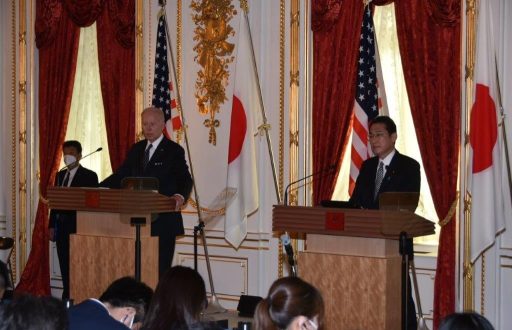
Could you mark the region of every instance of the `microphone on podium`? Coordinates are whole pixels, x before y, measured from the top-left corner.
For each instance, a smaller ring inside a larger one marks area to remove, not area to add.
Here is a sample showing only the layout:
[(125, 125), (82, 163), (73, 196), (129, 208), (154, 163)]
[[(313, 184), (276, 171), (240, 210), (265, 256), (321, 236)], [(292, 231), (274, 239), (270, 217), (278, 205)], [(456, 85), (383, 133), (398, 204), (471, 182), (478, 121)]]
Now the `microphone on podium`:
[(102, 150), (104, 148), (100, 147), (95, 150), (96, 151), (91, 152), (88, 154), (84, 156), (80, 159), (73, 162), (67, 165), (66, 165), (60, 169), (59, 169), (58, 173), (59, 172), (65, 169), (73, 166), (77, 164), (81, 160), (90, 156)]
[(308, 179), (308, 178), (316, 176), (322, 174), (322, 176), (331, 172), (336, 169), (336, 164), (332, 164), (327, 167), (321, 170), (306, 176), (302, 178), (292, 182), (288, 184), (285, 190), (284, 197), (284, 205), (288, 205), (288, 194), (289, 188), (293, 185), (301, 182)]
[[(291, 272), (291, 276), (296, 277), (297, 275), (297, 266), (295, 262), (294, 253), (289, 234), (286, 232), (280, 237), (283, 245), (285, 249), (288, 259), (288, 263), (290, 266)], [(337, 168), (336, 164), (333, 164), (321, 170), (306, 176), (298, 180), (292, 182), (288, 184), (285, 190), (284, 199), (284, 205), (287, 206), (288, 204), (288, 193), (291, 186), (295, 184), (299, 183), (312, 177), (320, 175), (322, 176), (330, 173)]]
[(288, 233), (287, 232), (280, 236), (281, 240), (281, 241), (285, 249), (288, 258), (288, 262), (290, 266), (291, 270), (291, 276), (296, 277), (297, 277), (297, 270), (294, 256), (293, 247), (292, 248), (290, 237)]

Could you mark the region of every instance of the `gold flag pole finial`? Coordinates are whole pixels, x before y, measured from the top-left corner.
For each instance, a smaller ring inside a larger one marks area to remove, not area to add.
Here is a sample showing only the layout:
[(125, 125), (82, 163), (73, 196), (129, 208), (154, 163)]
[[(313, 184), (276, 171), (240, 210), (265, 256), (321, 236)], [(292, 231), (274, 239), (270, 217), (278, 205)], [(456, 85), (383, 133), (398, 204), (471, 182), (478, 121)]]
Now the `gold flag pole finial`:
[(240, 8), (245, 12), (243, 13), (248, 14), (249, 10), (248, 1), (246, 0), (240, 0)]

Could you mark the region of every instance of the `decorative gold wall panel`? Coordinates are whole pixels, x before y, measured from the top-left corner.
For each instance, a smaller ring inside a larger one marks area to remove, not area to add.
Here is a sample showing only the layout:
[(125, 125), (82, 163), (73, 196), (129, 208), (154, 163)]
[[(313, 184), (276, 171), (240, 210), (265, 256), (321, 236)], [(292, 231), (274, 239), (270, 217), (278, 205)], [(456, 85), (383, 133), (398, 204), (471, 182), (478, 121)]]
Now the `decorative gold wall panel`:
[(231, 20), (237, 13), (234, 6), (230, 0), (192, 0), (190, 7), (194, 12), (192, 19), (196, 25), (194, 40), (196, 43), (193, 49), (197, 54), (194, 59), (202, 68), (198, 71), (195, 85), (196, 89), (195, 95), (198, 109), (201, 114), (209, 116), (204, 122), (204, 126), (209, 128), (209, 143), (216, 145), (216, 129), (220, 124), (219, 120), (215, 117), (220, 111), (220, 106), (227, 100), (225, 88), (227, 86), (230, 73), (227, 69), (229, 64), (233, 62), (234, 58), (232, 55), (235, 45), (229, 42), (227, 39), (235, 34), (234, 30), (230, 23)]
[(144, 43), (143, 36), (144, 26), (143, 22), (144, 10), (143, 0), (136, 0), (136, 14), (135, 12), (136, 20), (135, 54), (135, 80), (134, 84), (135, 92), (135, 123), (136, 141), (142, 136), (142, 129), (141, 122), (139, 119), (144, 107), (144, 74), (143, 70), (144, 50)]
[[(11, 227), (11, 234), (15, 239), (15, 244), (21, 248), (20, 251), (24, 248), (23, 245), (19, 245), (19, 241), (16, 236), (17, 230), (17, 197), (18, 193), (17, 188), (17, 148), (18, 144), (17, 123), (17, 96), (16, 92), (17, 80), (16, 72), (17, 64), (17, 56), (16, 33), (17, 28), (16, 9), (16, 1), (12, 0), (11, 3), (11, 79)], [(16, 281), (16, 263), (17, 249), (15, 249), (11, 257), (12, 266), (13, 270), (13, 274)]]
[[(469, 141), (468, 137), (469, 127), (469, 117), (470, 107), (472, 103), (472, 90), (474, 66), (476, 34), (475, 33), (475, 12), (476, 0), (466, 0), (466, 7), (466, 83), (465, 88), (466, 100), (465, 109), (465, 137), (464, 147), (466, 168), (464, 182), (468, 182), (467, 164), (469, 160)], [(471, 195), (467, 190), (464, 200), (464, 245), (463, 268), (463, 304), (464, 310), (474, 310), (474, 298), (473, 294), (474, 286), (473, 280), (474, 276), (474, 269), (470, 259), (471, 219)]]
[(27, 191), (26, 187), (27, 179), (27, 173), (26, 169), (27, 159), (27, 145), (26, 141), (27, 125), (27, 95), (26, 91), (27, 77), (27, 73), (26, 69), (27, 65), (26, 25), (26, 0), (18, 0), (19, 10), (18, 15), (19, 19), (18, 32), (19, 65), (18, 70), (19, 75), (18, 82), (19, 111), (18, 114), (19, 122), (18, 133), (19, 137), (17, 142), (19, 145), (18, 156), (19, 154), (19, 173), (18, 171), (19, 183), (18, 190), (20, 234), (20, 272), (24, 268), (28, 256), (27, 253), (28, 249), (27, 238), (28, 234), (27, 230), (31, 230), (31, 228), (26, 226), (27, 222)]

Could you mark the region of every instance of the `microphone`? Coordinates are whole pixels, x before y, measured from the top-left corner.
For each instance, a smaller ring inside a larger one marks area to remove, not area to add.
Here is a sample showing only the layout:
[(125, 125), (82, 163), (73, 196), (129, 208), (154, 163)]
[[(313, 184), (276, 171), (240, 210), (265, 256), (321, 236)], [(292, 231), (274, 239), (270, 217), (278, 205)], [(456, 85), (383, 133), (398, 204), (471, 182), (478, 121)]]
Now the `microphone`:
[(96, 151), (91, 152), (88, 154), (84, 156), (80, 159), (75, 161), (74, 162), (67, 165), (66, 165), (60, 169), (59, 169), (58, 173), (59, 172), (69, 167), (71, 167), (79, 163), (79, 161), (92, 155), (102, 150), (104, 148), (100, 147), (95, 150)]
[(303, 181), (311, 177), (321, 174), (326, 174), (332, 172), (335, 168), (336, 170), (336, 164), (332, 164), (327, 167), (321, 170), (306, 176), (298, 180), (292, 182), (288, 184), (285, 190), (284, 199), (284, 205), (288, 205), (288, 192), (290, 187), (295, 184)]
[(290, 265), (291, 271), (291, 276), (296, 277), (297, 277), (297, 270), (295, 261), (294, 256), (293, 247), (292, 247), (290, 238), (288, 233), (286, 232), (285, 234), (281, 235), (281, 241), (285, 249), (288, 259), (288, 264)]

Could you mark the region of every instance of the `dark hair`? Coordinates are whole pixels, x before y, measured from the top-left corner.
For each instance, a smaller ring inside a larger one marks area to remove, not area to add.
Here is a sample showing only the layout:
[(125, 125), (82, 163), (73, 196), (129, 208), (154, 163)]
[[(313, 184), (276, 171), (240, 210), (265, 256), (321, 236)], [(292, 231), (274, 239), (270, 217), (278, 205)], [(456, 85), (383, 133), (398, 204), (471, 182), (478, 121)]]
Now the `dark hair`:
[(134, 322), (142, 321), (144, 319), (145, 313), (151, 300), (153, 294), (153, 290), (150, 287), (143, 283), (138, 281), (131, 277), (123, 277), (112, 282), (105, 292), (100, 296), (99, 300), (105, 303), (109, 303), (113, 307), (131, 307), (135, 309), (136, 313)]
[(65, 141), (62, 146), (62, 149), (70, 147), (74, 148), (77, 152), (79, 154), (83, 153), (82, 152), (82, 147), (80, 142), (75, 140), (67, 140), (69, 141)]
[[(7, 266), (4, 262), (0, 260), (0, 289), (4, 289), (11, 288), (12, 286), (11, 282), (10, 284), (10, 279), (8, 270)], [(2, 298), (1, 296), (0, 299)]]
[(490, 322), (483, 316), (475, 312), (465, 312), (463, 313), (456, 313), (449, 315), (442, 321), (440, 325), (439, 330), (494, 330), (494, 328)]
[(27, 295), (22, 295), (13, 300), (12, 302), (2, 307), (1, 316), (0, 330), (65, 330), (68, 326), (68, 321), (66, 309), (63, 303), (58, 299), (51, 297), (38, 297)]
[(269, 289), (268, 297), (262, 300), (257, 306), (254, 317), (255, 323), (255, 329), (260, 330), (286, 329), (296, 317), (303, 316), (312, 319), (317, 318), (318, 324), (318, 329), (323, 329), (324, 305), (322, 297), (320, 293), (315, 287), (308, 283), (297, 277), (285, 277), (275, 281)]
[(376, 116), (370, 123), (369, 127), (370, 129), (372, 125), (379, 123), (381, 123), (385, 125), (387, 131), (390, 135), (397, 132), (396, 124), (394, 122), (390, 117), (386, 116)]
[(147, 330), (174, 329), (187, 329), (191, 328), (200, 321), (200, 314), (205, 309), (207, 304), (205, 284), (200, 274), (196, 271), (190, 268), (181, 266), (174, 266), (165, 272), (159, 282), (152, 300), (144, 323), (142, 329)]

